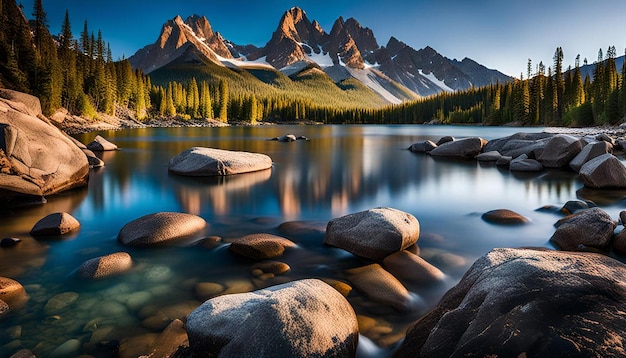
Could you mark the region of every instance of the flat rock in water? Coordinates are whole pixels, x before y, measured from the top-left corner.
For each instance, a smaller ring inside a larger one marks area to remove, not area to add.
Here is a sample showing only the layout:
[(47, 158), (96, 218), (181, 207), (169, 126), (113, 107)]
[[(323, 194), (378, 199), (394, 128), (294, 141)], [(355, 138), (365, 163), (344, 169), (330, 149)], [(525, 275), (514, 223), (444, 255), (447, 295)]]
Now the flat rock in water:
[(40, 220), (35, 224), (30, 233), (33, 236), (51, 236), (64, 235), (80, 228), (80, 223), (72, 216), (68, 213), (62, 212), (64, 213), (56, 213), (50, 214)]
[(580, 250), (589, 247), (606, 250), (609, 246), (614, 234), (614, 230), (618, 224), (606, 212), (596, 207), (581, 211), (560, 220), (556, 223), (557, 228), (550, 240), (563, 250), (574, 251)]
[(273, 258), (280, 256), (284, 253), (285, 248), (295, 247), (295, 243), (285, 238), (276, 235), (260, 233), (261, 234), (253, 234), (245, 236), (231, 243), (229, 249), (236, 254), (252, 259), (257, 260)]
[(469, 137), (440, 144), (437, 148), (433, 149), (430, 153), (432, 156), (460, 158), (473, 158), (477, 155), (480, 154), (487, 141), (478, 137)]
[(515, 225), (524, 224), (529, 222), (528, 218), (522, 215), (511, 210), (505, 209), (496, 209), (485, 213), (480, 217), (484, 220), (490, 223), (505, 225)]
[(522, 356), (545, 357), (626, 357), (623, 332), (626, 325), (626, 276), (626, 266), (620, 262), (607, 256), (596, 254), (523, 249), (494, 249), (474, 263), (459, 284), (446, 293), (437, 306), (409, 329), (406, 338), (394, 357), (518, 357)]
[(419, 237), (420, 228), (418, 220), (411, 214), (392, 208), (375, 208), (334, 219), (328, 222), (324, 244), (341, 248), (358, 256), (378, 261), (393, 253), (403, 250), (416, 243)]
[(626, 168), (616, 156), (607, 153), (594, 158), (583, 165), (580, 170), (579, 174), (585, 186), (592, 188), (626, 188)]
[(141, 247), (160, 246), (171, 244), (175, 244), (185, 240), (193, 238), (201, 233), (206, 228), (206, 222), (203, 218), (191, 214), (171, 212), (160, 212), (158, 213), (146, 215), (126, 224), (120, 231), (118, 235), (118, 241), (124, 245)]
[(113, 151), (118, 149), (118, 146), (112, 143), (99, 135), (97, 135), (94, 139), (93, 141), (88, 144), (87, 143), (87, 148), (92, 151)]
[(579, 172), (583, 165), (592, 159), (607, 153), (611, 153), (613, 147), (610, 143), (603, 141), (600, 142), (592, 143), (585, 145), (579, 154), (569, 163), (570, 168), (576, 172)]
[(271, 356), (278, 357), (349, 357), (355, 356), (358, 337), (358, 323), (353, 308), (343, 296), (328, 284), (316, 279), (308, 279), (292, 282), (252, 292), (220, 296), (207, 301), (189, 315), (186, 324), (192, 356), (253, 357)]
[(263, 170), (271, 168), (272, 164), (271, 158), (265, 154), (233, 151), (210, 148), (197, 147), (193, 147), (181, 153), (170, 160), (168, 168), (170, 172), (181, 175), (192, 176), (223, 176), (251, 172)]
[(0, 207), (17, 206), (41, 197), (58, 193), (69, 189), (86, 185), (88, 180), (89, 168), (87, 159), (78, 147), (58, 129), (36, 116), (41, 114), (39, 100), (35, 97), (14, 91), (2, 89), (0, 100)]
[(132, 258), (127, 252), (118, 252), (112, 254), (94, 258), (84, 262), (78, 269), (78, 276), (82, 278), (93, 279), (99, 279), (117, 275), (129, 271), (132, 267)]

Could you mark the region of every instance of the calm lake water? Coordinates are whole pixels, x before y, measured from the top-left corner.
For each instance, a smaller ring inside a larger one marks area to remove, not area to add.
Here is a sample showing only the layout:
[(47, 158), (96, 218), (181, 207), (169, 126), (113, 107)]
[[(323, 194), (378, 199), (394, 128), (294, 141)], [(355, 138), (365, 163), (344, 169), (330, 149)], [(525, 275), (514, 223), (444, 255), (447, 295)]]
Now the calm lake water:
[[(254, 127), (138, 129), (98, 133), (118, 145), (122, 150), (101, 155), (107, 166), (91, 171), (89, 187), (49, 198), (46, 205), (3, 213), (0, 217), (0, 237), (18, 237), (24, 241), (15, 248), (0, 249), (0, 276), (14, 278), (24, 285), (31, 299), (22, 307), (0, 321), (0, 357), (9, 356), (21, 348), (29, 348), (39, 357), (49, 356), (60, 345), (81, 347), (69, 351), (104, 356), (120, 341), (123, 357), (150, 353), (145, 350), (173, 317), (183, 317), (203, 301), (194, 291), (198, 283), (219, 283), (231, 292), (248, 291), (296, 279), (310, 277), (343, 279), (342, 271), (369, 263), (343, 251), (322, 246), (323, 233), (288, 236), (299, 246), (278, 259), (290, 265), (292, 271), (265, 281), (251, 275), (252, 262), (235, 257), (224, 245), (213, 247), (202, 245), (156, 249), (132, 249), (121, 246), (115, 238), (123, 225), (141, 216), (162, 210), (197, 214), (210, 223), (205, 234), (222, 237), (225, 241), (253, 233), (267, 232), (282, 235), (277, 226), (286, 221), (303, 221), (322, 230), (330, 219), (383, 205), (406, 211), (418, 218), (421, 226), (420, 255), (447, 274), (445, 283), (432, 287), (411, 287), (411, 291), (423, 300), (422, 309), (410, 314), (400, 313), (369, 301), (363, 294), (353, 291), (348, 298), (358, 314), (372, 319), (374, 327), (360, 338), (360, 355), (386, 355), (403, 336), (405, 329), (459, 280), (471, 263), (494, 247), (548, 246), (559, 214), (535, 210), (545, 205), (561, 206), (567, 201), (582, 198), (594, 200), (616, 219), (623, 208), (624, 192), (588, 192), (574, 173), (556, 170), (527, 175), (512, 174), (507, 170), (469, 160), (441, 160), (405, 150), (413, 142), (450, 135), (457, 137), (478, 136), (491, 140), (521, 131), (541, 131), (541, 128), (510, 128), (431, 126), (264, 126)], [(272, 170), (223, 178), (186, 178), (168, 174), (167, 166), (169, 159), (193, 145), (265, 153), (274, 161)], [(136, 267), (126, 275), (94, 282), (78, 280), (73, 271), (85, 260), (123, 250), (131, 254)], [(34, 240), (28, 233), (34, 224), (46, 214), (66, 210), (81, 222), (81, 231), (61, 241)], [(532, 220), (527, 226), (506, 227), (488, 224), (481, 219), (482, 212), (502, 208), (513, 209)], [(289, 133), (307, 136), (311, 140), (281, 143), (266, 139)], [(96, 136), (96, 132), (76, 137), (86, 144)]]

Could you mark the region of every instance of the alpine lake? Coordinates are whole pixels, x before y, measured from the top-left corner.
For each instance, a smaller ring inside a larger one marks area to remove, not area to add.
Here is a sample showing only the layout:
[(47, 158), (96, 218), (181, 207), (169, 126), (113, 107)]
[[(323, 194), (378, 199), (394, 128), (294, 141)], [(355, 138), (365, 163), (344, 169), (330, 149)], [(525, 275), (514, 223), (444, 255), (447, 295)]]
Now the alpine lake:
[[(121, 356), (148, 355), (151, 343), (173, 318), (182, 318), (208, 298), (198, 294), (198, 284), (214, 283), (228, 293), (246, 292), (302, 278), (324, 278), (346, 282), (344, 270), (372, 263), (340, 249), (323, 245), (325, 226), (330, 219), (377, 207), (391, 207), (413, 214), (420, 222), (419, 255), (445, 273), (446, 279), (437, 285), (408, 287), (420, 304), (411, 312), (400, 312), (373, 301), (355, 288), (347, 297), (360, 319), (359, 356), (385, 356), (393, 352), (409, 325), (435, 305), (446, 291), (456, 284), (475, 260), (495, 247), (552, 247), (549, 240), (554, 232), (554, 223), (564, 215), (555, 210), (536, 210), (550, 204), (558, 209), (569, 200), (592, 200), (615, 219), (624, 207), (624, 192), (589, 191), (574, 172), (550, 169), (536, 174), (512, 173), (507, 169), (471, 160), (440, 159), (406, 150), (413, 143), (450, 135), (458, 138), (476, 135), (488, 140), (520, 132), (541, 132), (541, 128), (400, 125), (332, 125), (192, 128), (150, 128), (90, 133), (74, 137), (86, 144), (98, 134), (119, 146), (119, 151), (97, 153), (107, 165), (90, 171), (89, 186), (47, 198), (48, 202), (41, 206), (5, 211), (0, 215), (0, 236), (21, 238), (22, 242), (13, 248), (0, 248), (0, 275), (17, 280), (24, 286), (30, 299), (0, 321), (0, 356), (7, 357), (25, 347), (39, 357), (49, 357), (62, 344), (76, 344), (78, 354), (106, 356), (106, 344), (119, 346)], [(220, 243), (200, 239), (173, 247), (145, 249), (125, 247), (116, 240), (123, 225), (144, 215), (163, 211), (182, 212), (201, 216), (209, 223), (203, 237), (221, 237)], [(269, 154), (274, 164), (270, 170), (219, 178), (189, 178), (168, 173), (168, 161), (182, 151), (197, 146)], [(290, 271), (274, 276), (257, 277), (253, 272), (254, 261), (239, 257), (228, 250), (228, 241), (253, 233), (269, 233), (285, 237), (298, 244), (276, 260), (288, 264)], [(74, 271), (85, 261), (122, 250), (131, 254), (134, 265), (129, 273), (106, 279), (89, 281), (77, 278)], [(54, 212), (68, 212), (82, 224), (80, 230), (60, 240), (35, 239), (28, 234), (36, 221)], [(480, 216), (493, 209), (511, 209), (529, 218), (529, 224), (518, 226), (504, 226), (487, 223)], [(267, 139), (290, 133), (310, 139), (284, 143)], [(296, 221), (305, 229), (287, 232), (278, 227), (283, 223)]]

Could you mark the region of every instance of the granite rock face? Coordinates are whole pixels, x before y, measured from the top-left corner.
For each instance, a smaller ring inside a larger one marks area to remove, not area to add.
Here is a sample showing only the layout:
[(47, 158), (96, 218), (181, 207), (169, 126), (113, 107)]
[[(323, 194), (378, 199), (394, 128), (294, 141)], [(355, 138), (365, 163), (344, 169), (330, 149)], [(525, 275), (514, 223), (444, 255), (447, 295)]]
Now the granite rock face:
[(614, 230), (617, 224), (608, 213), (597, 207), (583, 210), (559, 220), (555, 225), (557, 228), (550, 240), (563, 250), (574, 251), (584, 250), (587, 248), (595, 248), (603, 250), (608, 248), (614, 235)]
[(459, 284), (446, 293), (438, 305), (429, 313), (418, 320), (408, 332), (405, 340), (394, 357), (432, 357), (489, 356), (509, 357), (532, 356), (585, 356), (622, 357), (626, 355), (623, 332), (626, 323), (626, 291), (626, 266), (620, 262), (604, 255), (589, 253), (577, 253), (543, 250), (517, 249), (494, 249), (474, 263)]
[(278, 357), (350, 357), (355, 355), (358, 336), (358, 325), (355, 313), (348, 301), (337, 291), (326, 283), (316, 279), (307, 279), (288, 283), (253, 292), (220, 296), (206, 301), (189, 315), (187, 322), (187, 331), (192, 356), (251, 357), (273, 356)]

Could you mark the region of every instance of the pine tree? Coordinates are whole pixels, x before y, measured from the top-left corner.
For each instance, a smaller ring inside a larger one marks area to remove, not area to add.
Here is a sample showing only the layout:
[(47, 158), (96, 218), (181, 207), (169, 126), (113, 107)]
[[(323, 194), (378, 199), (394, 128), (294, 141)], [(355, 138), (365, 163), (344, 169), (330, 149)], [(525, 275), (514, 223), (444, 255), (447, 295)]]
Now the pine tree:
[(559, 120), (562, 118), (563, 112), (564, 102), (563, 98), (565, 93), (564, 88), (563, 72), (562, 67), (563, 57), (564, 57), (562, 48), (558, 47), (555, 52), (554, 59), (554, 85), (556, 93), (556, 115)]
[(225, 80), (221, 80), (219, 85), (220, 91), (220, 107), (218, 119), (222, 122), (226, 123), (228, 120), (229, 92), (228, 94), (228, 84)]
[(211, 97), (209, 87), (207, 82), (203, 81), (200, 86), (200, 117), (206, 119), (213, 118), (213, 111)]
[(170, 82), (166, 91), (166, 115), (171, 116), (175, 116), (176, 114), (176, 108), (174, 104), (173, 96), (174, 88), (174, 84)]

